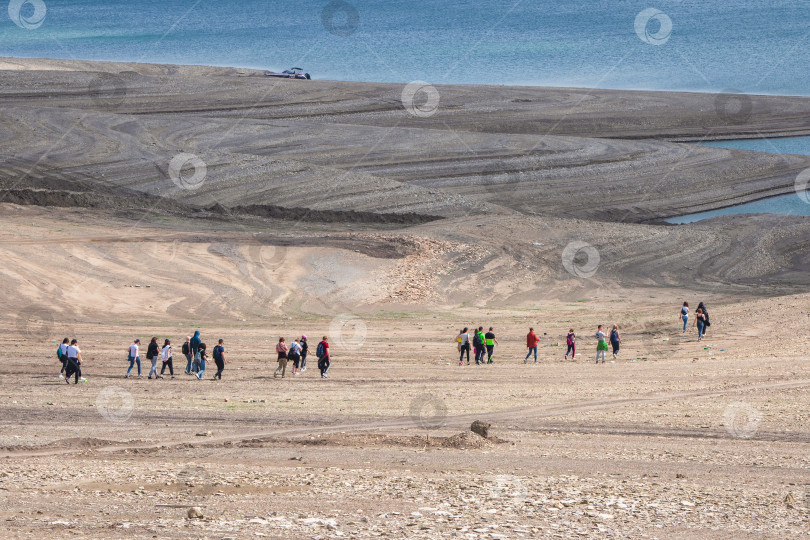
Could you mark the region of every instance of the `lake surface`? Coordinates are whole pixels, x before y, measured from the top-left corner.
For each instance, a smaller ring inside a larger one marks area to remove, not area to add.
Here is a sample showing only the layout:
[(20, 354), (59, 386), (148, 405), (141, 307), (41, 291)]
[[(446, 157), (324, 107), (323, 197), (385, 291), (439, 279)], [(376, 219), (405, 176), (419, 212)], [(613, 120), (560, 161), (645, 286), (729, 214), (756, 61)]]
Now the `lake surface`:
[(779, 196), (721, 209), (698, 213), (667, 219), (667, 223), (680, 224), (691, 223), (724, 215), (737, 214), (769, 213), (773, 214), (810, 216), (810, 196), (810, 192), (803, 198), (795, 193)]
[(783, 0), (779, 2), (686, 0), (654, 3), (620, 0), (561, 2), (554, 0), (424, 0), (413, 2), (386, 0), (319, 1), (305, 0), (12, 0), (0, 10), (0, 55), (8, 56), (222, 65), (279, 70), (300, 65), (317, 79), (406, 82), (568, 86), (631, 89), (714, 91), (735, 89), (742, 92), (809, 95), (810, 91), (810, 48), (806, 43), (810, 6), (808, 0)]
[[(772, 214), (810, 216), (810, 193), (807, 186), (801, 183), (797, 192), (721, 209), (670, 218), (664, 221), (675, 224), (684, 224), (729, 214), (771, 213)], [(713, 141), (700, 144), (708, 146), (784, 154), (791, 154), (810, 155), (810, 137), (791, 137), (793, 138), (758, 139), (727, 141)]]

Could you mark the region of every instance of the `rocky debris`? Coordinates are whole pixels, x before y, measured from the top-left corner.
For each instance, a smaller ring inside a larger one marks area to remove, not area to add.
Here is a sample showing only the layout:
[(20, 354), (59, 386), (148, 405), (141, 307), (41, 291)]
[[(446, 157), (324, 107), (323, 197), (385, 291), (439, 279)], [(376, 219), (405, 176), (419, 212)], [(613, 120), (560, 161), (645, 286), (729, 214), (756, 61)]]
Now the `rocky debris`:
[(187, 513), (187, 517), (190, 519), (203, 519), (204, 515), (201, 508), (199, 507), (192, 507), (188, 509)]
[(489, 438), (489, 431), (491, 427), (491, 424), (477, 420), (471, 423), (470, 431), (479, 435), (485, 438)]

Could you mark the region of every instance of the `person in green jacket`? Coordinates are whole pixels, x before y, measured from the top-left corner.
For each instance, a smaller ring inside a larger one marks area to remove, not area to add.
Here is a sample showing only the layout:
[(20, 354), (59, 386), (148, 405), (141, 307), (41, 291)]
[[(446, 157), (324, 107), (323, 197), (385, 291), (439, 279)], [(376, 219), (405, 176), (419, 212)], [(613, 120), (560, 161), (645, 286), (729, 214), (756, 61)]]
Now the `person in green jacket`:
[(485, 335), (485, 341), (488, 358), (487, 363), (492, 365), (493, 361), (493, 357), (494, 347), (499, 342), (495, 336), (493, 327), (490, 327), (488, 332)]
[(475, 350), (475, 356), (476, 364), (484, 364), (485, 344), (485, 337), (483, 331), (483, 327), (479, 327), (476, 331), (474, 336), (473, 343)]

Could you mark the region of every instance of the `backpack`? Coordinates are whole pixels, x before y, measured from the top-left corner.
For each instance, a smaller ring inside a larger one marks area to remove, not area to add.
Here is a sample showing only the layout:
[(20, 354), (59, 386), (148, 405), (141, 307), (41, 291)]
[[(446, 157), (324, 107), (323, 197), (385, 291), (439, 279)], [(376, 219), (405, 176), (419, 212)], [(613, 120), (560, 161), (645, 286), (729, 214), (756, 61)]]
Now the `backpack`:
[(568, 346), (573, 345), (574, 341), (573, 340), (573, 334), (570, 334), (570, 332), (567, 336), (567, 344)]
[(190, 354), (190, 350), (189, 343), (187, 342), (182, 345), (182, 354), (187, 355), (185, 354)]
[(316, 355), (319, 359), (326, 355), (325, 354), (325, 349), (323, 345), (323, 342), (320, 342), (317, 347), (316, 351)]
[(56, 353), (58, 359), (61, 363), (62, 359), (62, 355), (63, 357), (61, 350), (61, 344), (57, 349)]

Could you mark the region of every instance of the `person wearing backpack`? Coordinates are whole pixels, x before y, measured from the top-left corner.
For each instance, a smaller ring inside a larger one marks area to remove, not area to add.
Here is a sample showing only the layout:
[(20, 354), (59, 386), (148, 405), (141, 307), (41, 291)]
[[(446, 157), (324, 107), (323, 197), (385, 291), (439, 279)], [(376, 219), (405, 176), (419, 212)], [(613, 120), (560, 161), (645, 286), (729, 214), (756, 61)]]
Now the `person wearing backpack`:
[(687, 325), (689, 317), (689, 309), (688, 302), (685, 301), (682, 306), (680, 312), (679, 318), (683, 321), (683, 333), (687, 332), (686, 331)]
[(162, 379), (162, 377), (167, 367), (169, 368), (171, 379), (174, 379), (173, 369), (172, 350), (171, 342), (169, 339), (165, 339), (163, 347), (161, 353), (162, 365), (160, 374)]
[(86, 379), (82, 378), (81, 367), (82, 360), (81, 359), (81, 350), (79, 349), (77, 339), (72, 339), (66, 350), (67, 361), (67, 365), (65, 377), (66, 383), (70, 385), (70, 377), (75, 374), (75, 380), (74, 384), (78, 384), (80, 381), (80, 377), (82, 382), (86, 382)]
[(223, 339), (219, 339), (217, 344), (213, 350), (212, 355), (217, 367), (217, 371), (212, 380), (216, 380), (217, 379), (222, 380), (222, 373), (224, 369), (226, 362), (225, 356), (224, 341)]
[(323, 336), (322, 341), (318, 345), (316, 351), (316, 355), (318, 359), (318, 367), (321, 373), (321, 378), (328, 378), (327, 373), (331, 365), (329, 351), (329, 345), (327, 336)]
[(193, 358), (191, 354), (190, 345), (190, 341), (191, 337), (187, 336), (181, 350), (187, 361), (187, 364), (185, 370), (185, 375), (191, 375), (192, 364)]
[(293, 361), (293, 366), (292, 371), (293, 375), (298, 375), (301, 356), (301, 347), (298, 339), (295, 339), (290, 345), (290, 349), (288, 354), (288, 358)]
[(612, 349), (612, 353), (614, 361), (616, 359), (620, 349), (621, 339), (618, 325), (614, 324), (610, 336), (610, 342)]
[(306, 360), (308, 352), (308, 348), (307, 337), (306, 335), (302, 335), (299, 341), (299, 344), (301, 348), (300, 356), (301, 354), (300, 365), (300, 372), (302, 373), (306, 371)]
[(493, 361), (493, 357), (494, 347), (499, 342), (495, 336), (493, 327), (490, 327), (488, 332), (484, 335), (487, 354), (487, 363), (492, 365)]
[(570, 352), (572, 360), (576, 359), (575, 358), (576, 338), (573, 327), (568, 332), (566, 340), (567, 346), (567, 351), (564, 358), (566, 361)]
[(147, 379), (152, 379), (154, 373), (155, 379), (163, 378), (157, 374), (157, 364), (159, 357), (159, 348), (158, 344), (157, 337), (153, 337), (150, 342), (148, 346), (146, 359), (151, 360), (151, 366), (149, 374)]
[(58, 358), (62, 365), (61, 370), (59, 376), (60, 380), (65, 378), (64, 372), (65, 373), (67, 366), (67, 349), (69, 345), (69, 338), (64, 338), (63, 342), (59, 346), (56, 353)]
[(476, 331), (474, 335), (474, 339), (473, 343), (475, 354), (475, 361), (476, 365), (480, 365), (484, 363), (485, 343), (485, 339), (483, 331), (483, 327), (479, 327)]

